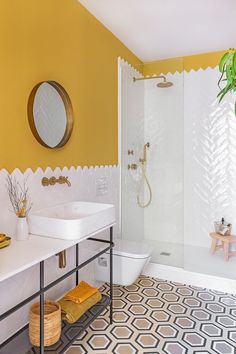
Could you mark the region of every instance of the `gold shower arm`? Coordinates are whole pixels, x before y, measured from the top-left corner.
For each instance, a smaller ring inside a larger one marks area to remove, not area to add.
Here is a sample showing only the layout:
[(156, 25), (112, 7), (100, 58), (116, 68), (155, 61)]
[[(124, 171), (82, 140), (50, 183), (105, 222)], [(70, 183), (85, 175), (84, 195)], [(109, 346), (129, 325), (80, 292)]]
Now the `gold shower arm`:
[(164, 79), (162, 80), (166, 81), (166, 77), (162, 75), (160, 76), (155, 75), (157, 76), (143, 77), (139, 78), (133, 77), (133, 80), (134, 82), (144, 80), (159, 79)]

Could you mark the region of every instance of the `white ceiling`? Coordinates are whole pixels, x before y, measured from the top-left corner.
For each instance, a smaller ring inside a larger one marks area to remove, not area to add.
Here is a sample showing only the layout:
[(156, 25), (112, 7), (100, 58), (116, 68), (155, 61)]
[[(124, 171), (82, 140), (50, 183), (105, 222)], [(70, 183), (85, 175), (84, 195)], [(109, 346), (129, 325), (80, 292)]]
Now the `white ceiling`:
[(132, 51), (143, 61), (150, 61), (160, 59), (194, 54), (220, 50), (232, 47), (236, 47), (236, 0), (78, 0)]

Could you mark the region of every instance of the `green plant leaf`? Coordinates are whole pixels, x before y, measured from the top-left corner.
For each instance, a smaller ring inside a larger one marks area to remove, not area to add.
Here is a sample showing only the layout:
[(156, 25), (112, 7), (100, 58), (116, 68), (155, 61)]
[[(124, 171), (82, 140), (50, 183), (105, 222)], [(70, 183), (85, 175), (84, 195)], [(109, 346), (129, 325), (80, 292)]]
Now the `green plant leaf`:
[(236, 52), (235, 52), (232, 59), (232, 70), (234, 74), (234, 77), (236, 77)]
[(224, 66), (228, 59), (231, 53), (230, 52), (226, 52), (221, 59), (219, 65), (219, 71), (222, 72), (223, 72), (223, 70)]
[(228, 84), (227, 85), (222, 91), (221, 89), (221, 91), (218, 95), (218, 97), (221, 96), (219, 100), (219, 104), (221, 102), (224, 97), (232, 88), (232, 84), (230, 83)]
[(227, 82), (227, 79), (223, 79), (225, 72), (225, 65), (224, 63), (223, 70), (220, 77), (218, 81), (218, 85), (219, 89), (221, 89), (220, 84), (222, 81), (226, 80)]
[(219, 100), (219, 103), (221, 103), (221, 102), (225, 96), (229, 91), (228, 89), (227, 91), (225, 91), (222, 95)]
[(228, 91), (225, 91), (222, 95), (219, 100), (219, 103), (221, 103), (221, 102), (226, 94), (227, 94)]
[(217, 97), (221, 96), (225, 91), (225, 88), (221, 89), (221, 90), (217, 95)]
[(232, 65), (227, 65), (226, 68), (226, 75), (227, 81), (231, 84), (233, 80), (232, 73)]
[(217, 97), (221, 96), (222, 94), (227, 93), (230, 89), (231, 84), (229, 83), (222, 89), (221, 90), (218, 94)]
[[(221, 73), (220, 80), (219, 78), (218, 85), (221, 91), (216, 95), (219, 99), (219, 103), (220, 103), (228, 92), (236, 92), (236, 50), (231, 48), (230, 47), (229, 51), (224, 54), (220, 60), (219, 66), (219, 70)], [(234, 107), (234, 112), (236, 118), (236, 102), (235, 100)], [(224, 82), (225, 82), (225, 87), (221, 89), (220, 84)]]

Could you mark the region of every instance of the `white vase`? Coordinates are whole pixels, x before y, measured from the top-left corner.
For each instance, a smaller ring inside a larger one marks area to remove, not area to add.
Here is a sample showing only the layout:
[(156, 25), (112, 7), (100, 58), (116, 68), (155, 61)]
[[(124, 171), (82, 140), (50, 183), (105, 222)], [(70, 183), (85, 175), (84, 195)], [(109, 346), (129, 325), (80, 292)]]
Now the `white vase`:
[(28, 239), (29, 237), (29, 231), (28, 227), (27, 218), (25, 217), (18, 217), (17, 219), (16, 228), (16, 232), (15, 239), (18, 241), (23, 241)]

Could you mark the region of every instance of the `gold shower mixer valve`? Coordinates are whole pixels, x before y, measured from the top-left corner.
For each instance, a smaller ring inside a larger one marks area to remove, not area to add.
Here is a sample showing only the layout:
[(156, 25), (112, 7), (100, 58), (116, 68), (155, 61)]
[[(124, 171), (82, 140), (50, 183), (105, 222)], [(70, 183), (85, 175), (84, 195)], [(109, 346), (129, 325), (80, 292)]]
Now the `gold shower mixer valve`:
[(128, 151), (128, 155), (134, 155), (134, 150), (129, 149)]
[(128, 164), (128, 170), (131, 170), (129, 169), (133, 170), (137, 170), (138, 167), (137, 164)]

